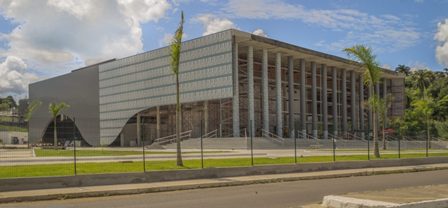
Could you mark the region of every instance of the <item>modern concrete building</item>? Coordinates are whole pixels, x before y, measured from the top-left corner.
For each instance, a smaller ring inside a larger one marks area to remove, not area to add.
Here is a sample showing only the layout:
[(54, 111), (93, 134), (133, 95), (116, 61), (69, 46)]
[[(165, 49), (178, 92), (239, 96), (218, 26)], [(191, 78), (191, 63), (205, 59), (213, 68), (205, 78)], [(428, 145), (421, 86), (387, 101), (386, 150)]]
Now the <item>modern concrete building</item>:
[[(363, 105), (369, 96), (368, 90), (363, 81), (363, 70), (360, 64), (353, 61), (252, 34), (231, 29), (184, 42), (181, 55), (180, 72), (182, 112), (182, 129), (184, 137), (197, 137), (202, 134), (215, 134), (219, 137), (240, 137), (244, 132), (258, 136), (270, 134), (286, 138), (299, 137), (326, 139), (331, 135), (353, 136), (355, 132), (366, 129), (371, 123), (369, 110)], [(168, 138), (175, 133), (175, 81), (170, 68), (169, 48), (165, 47), (125, 58), (113, 60), (76, 70), (66, 75), (35, 83), (30, 85), (30, 99), (39, 99), (44, 101), (44, 107), (40, 108), (30, 122), (30, 142), (46, 141), (52, 137), (50, 116), (45, 106), (50, 102), (64, 101), (72, 106), (64, 113), (67, 122), (76, 117), (77, 134), (89, 145), (120, 145), (127, 146), (140, 145), (142, 141), (161, 141), (160, 138)], [(383, 97), (389, 94), (393, 97), (393, 103), (387, 112), (387, 116), (401, 116), (404, 110), (404, 78), (393, 71), (383, 69), (381, 81), (374, 89)], [(72, 134), (68, 133), (64, 138), (70, 139)], [(73, 125), (69, 122), (67, 128)]]

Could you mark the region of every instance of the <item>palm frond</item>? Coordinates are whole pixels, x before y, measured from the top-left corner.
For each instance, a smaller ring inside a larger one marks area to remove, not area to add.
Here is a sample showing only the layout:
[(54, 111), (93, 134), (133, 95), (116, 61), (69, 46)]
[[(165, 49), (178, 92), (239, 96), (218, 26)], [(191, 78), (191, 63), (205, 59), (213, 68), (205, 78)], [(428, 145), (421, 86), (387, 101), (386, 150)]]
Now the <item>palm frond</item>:
[(69, 105), (64, 102), (59, 102), (61, 103), (50, 103), (49, 106), (49, 112), (52, 114), (53, 118), (57, 117), (62, 111), (63, 109), (68, 108), (71, 106)]
[(365, 83), (367, 85), (372, 84), (370, 85), (375, 85), (379, 80), (381, 76), (381, 71), (379, 65), (380, 64), (376, 61), (376, 57), (373, 53), (372, 49), (363, 45), (354, 45), (353, 47), (349, 48), (345, 48), (343, 51), (347, 53), (347, 55), (355, 61), (359, 62), (364, 66), (361, 66), (365, 69), (364, 73), (364, 77)]
[(41, 106), (42, 102), (38, 100), (34, 100), (29, 104), (24, 117), (25, 119), (25, 121), (29, 121), (31, 118), (34, 111)]
[(172, 72), (177, 75), (178, 75), (179, 71), (180, 56), (182, 39), (183, 33), (184, 15), (182, 10), (181, 15), (181, 20), (179, 24), (179, 26), (174, 35), (173, 38), (170, 48), (171, 48), (171, 64)]

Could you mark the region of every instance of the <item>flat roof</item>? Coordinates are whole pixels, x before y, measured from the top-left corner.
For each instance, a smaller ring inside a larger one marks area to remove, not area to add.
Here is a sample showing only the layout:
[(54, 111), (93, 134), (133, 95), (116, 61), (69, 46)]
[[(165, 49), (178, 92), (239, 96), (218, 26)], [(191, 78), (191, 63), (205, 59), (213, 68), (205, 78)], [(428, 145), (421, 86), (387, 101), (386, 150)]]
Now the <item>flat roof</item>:
[[(265, 47), (269, 49), (269, 51), (276, 52), (280, 52), (297, 55), (297, 57), (304, 58), (308, 61), (315, 61), (319, 64), (323, 64), (340, 68), (345, 68), (351, 70), (363, 71), (362, 64), (353, 60), (329, 54), (306, 48), (273, 39), (238, 30), (231, 29), (236, 37), (238, 43), (245, 45), (258, 45), (261, 47)], [(405, 76), (389, 69), (379, 67), (384, 72), (383, 76), (403, 77)]]

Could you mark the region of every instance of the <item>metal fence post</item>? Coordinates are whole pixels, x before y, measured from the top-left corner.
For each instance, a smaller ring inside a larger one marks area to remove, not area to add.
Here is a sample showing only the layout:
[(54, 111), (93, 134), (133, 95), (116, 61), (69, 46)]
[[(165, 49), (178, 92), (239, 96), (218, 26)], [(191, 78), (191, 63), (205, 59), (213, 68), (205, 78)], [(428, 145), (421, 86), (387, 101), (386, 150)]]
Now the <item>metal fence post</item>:
[(370, 159), (370, 137), (369, 130), (367, 130), (367, 138), (366, 136), (367, 140), (367, 155), (369, 161)]
[(400, 138), (399, 136), (397, 140), (398, 142), (398, 157), (400, 160), (401, 156), (401, 143)]
[(250, 142), (251, 140), (250, 144), (251, 148), (251, 165), (254, 166), (253, 148), (253, 131), (251, 127), (252, 127), (252, 122), (254, 121), (250, 120), (249, 125), (249, 126)]
[(143, 168), (145, 174), (146, 171), (146, 161), (145, 146), (145, 142), (146, 141), (142, 140), (142, 146), (143, 160)]
[(76, 177), (77, 173), (77, 166), (76, 162), (77, 164), (76, 151), (76, 132), (75, 132), (76, 130), (75, 117), (73, 119), (73, 146), (74, 153), (73, 151), (74, 163), (74, 174)]
[(430, 156), (429, 155), (429, 138), (427, 138), (426, 141), (426, 157)]
[[(143, 134), (142, 134), (140, 139), (142, 144), (142, 153), (143, 159), (142, 157), (143, 161), (143, 170), (145, 174), (146, 172), (146, 161), (145, 146), (145, 142)], [(140, 122), (140, 127), (144, 132), (144, 119), (143, 117), (142, 122)]]
[(294, 159), (296, 165), (297, 163), (297, 139), (298, 135), (295, 135), (294, 138)]
[(336, 149), (335, 136), (333, 136), (333, 162), (337, 161), (336, 160)]
[(203, 132), (202, 134), (203, 130), (203, 120), (201, 120), (200, 131), (201, 132), (200, 135), (200, 140), (201, 156), (201, 167), (203, 170), (204, 166), (203, 151)]

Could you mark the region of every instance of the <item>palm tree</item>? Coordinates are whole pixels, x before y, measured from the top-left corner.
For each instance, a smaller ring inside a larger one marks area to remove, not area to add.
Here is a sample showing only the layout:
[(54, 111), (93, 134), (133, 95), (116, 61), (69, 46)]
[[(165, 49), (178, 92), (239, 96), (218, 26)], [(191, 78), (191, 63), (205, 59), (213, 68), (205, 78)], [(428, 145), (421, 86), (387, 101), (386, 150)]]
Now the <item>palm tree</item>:
[(59, 102), (61, 103), (50, 103), (49, 106), (49, 111), (52, 116), (54, 125), (54, 132), (53, 130), (54, 136), (54, 146), (57, 146), (57, 124), (56, 126), (57, 121), (57, 117), (65, 108), (69, 108), (70, 106), (67, 104), (63, 102)]
[(401, 73), (407, 76), (409, 75), (411, 70), (410, 67), (409, 67), (405, 65), (398, 65), (395, 69), (396, 72)]
[(183, 163), (181, 153), (181, 146), (180, 144), (181, 140), (180, 135), (181, 129), (181, 107), (179, 91), (179, 71), (180, 55), (183, 32), (184, 16), (183, 11), (181, 11), (181, 20), (177, 29), (174, 35), (171, 46), (171, 65), (172, 71), (175, 76), (176, 82), (176, 132), (177, 154), (177, 165), (179, 166), (183, 166)]
[(418, 70), (413, 73), (416, 87), (420, 90), (420, 98), (423, 98), (426, 90), (433, 80), (434, 76), (431, 71), (427, 70)]
[(377, 105), (378, 112), (378, 116), (380, 121), (382, 136), (383, 146), (383, 150), (386, 150), (387, 146), (386, 148), (385, 131), (385, 126), (388, 120), (388, 118), (386, 114), (391, 104), (392, 98), (393, 97), (389, 94), (384, 98), (379, 99)]
[(28, 106), (26, 110), (26, 112), (24, 116), (24, 120), (28, 122), (31, 119), (32, 115), (36, 109), (40, 107), (42, 103), (41, 101), (37, 100), (33, 100)]
[(379, 65), (380, 64), (376, 61), (376, 57), (373, 53), (372, 49), (363, 45), (354, 45), (353, 47), (344, 49), (348, 56), (361, 63), (364, 70), (365, 68), (364, 75), (365, 84), (369, 86), (369, 94), (372, 95), (369, 99), (370, 110), (372, 111), (373, 129), (374, 153), (375, 157), (379, 158), (380, 156), (378, 141), (378, 132), (377, 121), (376, 123), (377, 117), (376, 113), (377, 109), (377, 106), (375, 106), (375, 99), (378, 100), (376, 93), (375, 95), (374, 87), (378, 82), (381, 76), (381, 71)]

